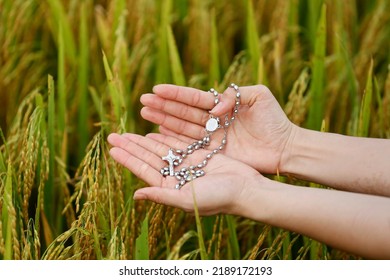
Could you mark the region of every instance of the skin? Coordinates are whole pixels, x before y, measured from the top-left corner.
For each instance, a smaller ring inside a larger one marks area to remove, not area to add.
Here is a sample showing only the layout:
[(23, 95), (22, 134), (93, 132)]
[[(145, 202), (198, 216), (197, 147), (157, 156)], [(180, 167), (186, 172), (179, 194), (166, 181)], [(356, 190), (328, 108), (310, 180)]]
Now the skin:
[[(147, 199), (155, 202), (180, 208), (188, 212), (194, 212), (194, 193), (200, 215), (213, 215), (219, 213), (238, 215), (303, 234), (335, 247), (368, 258), (390, 258), (390, 182), (390, 162), (387, 158), (390, 153), (390, 140), (358, 138), (312, 131), (295, 126), (287, 118), (270, 91), (263, 86), (240, 87), (242, 105), (237, 118), (228, 131), (228, 143), (222, 153), (213, 157), (204, 169), (207, 175), (187, 184), (179, 191), (174, 189), (176, 178), (161, 176), (160, 169), (167, 164), (161, 160), (170, 147), (182, 149), (195, 140), (204, 136), (204, 125), (209, 117), (209, 109), (214, 116), (222, 116), (232, 110), (234, 103), (234, 90), (228, 89), (221, 98), (221, 102), (215, 108), (212, 94), (195, 89), (168, 85), (154, 86), (154, 94), (145, 94), (140, 99), (145, 107), (140, 112), (145, 119), (160, 125), (160, 133), (143, 136), (132, 134), (112, 134), (107, 138), (112, 147), (110, 153), (113, 158), (151, 186), (137, 190), (134, 195), (134, 200)], [(337, 190), (328, 190), (293, 186), (270, 180), (262, 176), (259, 171), (263, 173), (281, 173), (331, 186)], [(209, 152), (200, 150), (184, 161), (183, 167), (202, 161)], [(213, 141), (218, 144), (223, 133), (219, 131), (213, 134)]]
[[(247, 164), (262, 173), (291, 175), (298, 178), (320, 183), (341, 190), (390, 196), (390, 141), (386, 139), (380, 139), (353, 137), (329, 133), (322, 133), (301, 128), (290, 122), (272, 94), (266, 86), (258, 86), (240, 87), (242, 105), (240, 109), (238, 117), (228, 132), (228, 142), (224, 154)], [(209, 116), (208, 110), (212, 108), (211, 114), (221, 117), (230, 112), (234, 105), (235, 99), (233, 89), (227, 89), (221, 98), (221, 102), (213, 109), (214, 97), (210, 93), (190, 88), (171, 85), (159, 85), (154, 87), (154, 94), (146, 94), (141, 97), (141, 102), (145, 107), (140, 111), (143, 118), (159, 125), (161, 134), (173, 136), (188, 142), (198, 139), (204, 135), (204, 124)]]
[[(111, 157), (151, 186), (139, 189), (134, 194), (134, 200), (149, 200), (162, 204), (180, 208), (190, 213), (194, 213), (194, 194), (200, 215), (212, 215), (220, 213), (238, 215), (300, 233), (326, 243), (336, 248), (369, 258), (390, 258), (390, 198), (332, 190), (292, 186), (267, 179), (250, 166), (238, 161), (220, 154), (214, 156), (204, 169), (206, 176), (198, 178), (190, 183), (186, 184), (180, 191), (173, 188), (177, 181), (172, 177), (162, 177), (159, 170), (165, 165), (161, 159), (166, 153), (171, 145), (180, 148), (185, 148), (187, 144), (173, 137), (156, 134), (145, 137), (133, 134), (111, 134), (108, 138), (109, 143), (113, 146), (110, 151)], [(201, 161), (208, 152), (200, 150), (192, 155), (191, 161), (184, 160), (183, 167)]]

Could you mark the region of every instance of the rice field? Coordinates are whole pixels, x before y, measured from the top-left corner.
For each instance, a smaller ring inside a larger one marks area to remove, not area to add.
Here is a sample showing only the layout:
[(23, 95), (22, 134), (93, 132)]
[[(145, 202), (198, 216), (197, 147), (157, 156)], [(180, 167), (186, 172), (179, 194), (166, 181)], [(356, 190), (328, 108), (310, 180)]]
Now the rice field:
[[(158, 83), (172, 83), (208, 90), (211, 86), (222, 91), (232, 82), (242, 85), (263, 83), (271, 89), (291, 120), (300, 126), (350, 135), (390, 138), (390, 0), (367, 1), (295, 0), (230, 1), (216, 0), (83, 0), (0, 0), (0, 259), (116, 259), (355, 259), (360, 257), (342, 252), (304, 236), (239, 217), (224, 215), (207, 217), (191, 216), (177, 209), (148, 202), (133, 202), (133, 191), (146, 184), (112, 161), (108, 153), (107, 133), (128, 131), (143, 134), (153, 131), (155, 127), (141, 118), (139, 97)], [(323, 187), (316, 184), (278, 176), (273, 179), (311, 187)]]

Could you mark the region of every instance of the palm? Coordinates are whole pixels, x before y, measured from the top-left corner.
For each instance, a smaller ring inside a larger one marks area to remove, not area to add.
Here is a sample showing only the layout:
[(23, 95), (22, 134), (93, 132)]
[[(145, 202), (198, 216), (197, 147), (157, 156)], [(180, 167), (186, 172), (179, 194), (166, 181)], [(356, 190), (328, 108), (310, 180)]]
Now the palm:
[[(255, 87), (241, 87), (242, 97), (251, 95), (239, 109), (238, 117), (228, 131), (228, 144), (223, 154), (245, 163), (262, 172), (271, 173), (276, 172), (282, 156), (283, 151), (291, 132), (292, 126), (272, 94), (267, 90), (261, 87), (262, 92), (258, 94), (259, 89)], [(161, 133), (178, 137), (185, 134), (190, 140), (201, 138), (204, 134), (204, 123), (208, 116), (207, 111), (201, 109), (210, 108), (213, 98), (210, 94), (183, 87), (178, 87), (169, 85), (167, 89), (157, 91), (155, 95), (147, 95), (141, 100), (146, 107), (141, 111), (144, 118), (160, 125)], [(222, 131), (214, 134), (217, 141), (222, 138)], [(192, 98), (198, 94), (203, 98)]]
[[(210, 215), (218, 213), (231, 213), (235, 201), (248, 181), (256, 177), (261, 176), (257, 171), (242, 163), (229, 158), (223, 155), (216, 155), (209, 162), (205, 168), (206, 175), (190, 182), (183, 186), (180, 191), (173, 189), (177, 181), (174, 177), (163, 177), (158, 170), (166, 164), (160, 158), (169, 150), (168, 146), (152, 139), (132, 134), (121, 135), (111, 134), (108, 139), (110, 143), (113, 147), (110, 152), (113, 158), (118, 162), (126, 167), (137, 176), (153, 187), (141, 189), (137, 191), (136, 196), (143, 198), (152, 200), (156, 202), (178, 207), (190, 212), (194, 211), (194, 206), (193, 191), (195, 194), (197, 206), (201, 215)], [(183, 162), (183, 166), (187, 166), (202, 161), (208, 152), (203, 150), (199, 150)], [(174, 145), (180, 145), (174, 148), (181, 148), (189, 144), (178, 141), (172, 137), (161, 135), (167, 143)]]

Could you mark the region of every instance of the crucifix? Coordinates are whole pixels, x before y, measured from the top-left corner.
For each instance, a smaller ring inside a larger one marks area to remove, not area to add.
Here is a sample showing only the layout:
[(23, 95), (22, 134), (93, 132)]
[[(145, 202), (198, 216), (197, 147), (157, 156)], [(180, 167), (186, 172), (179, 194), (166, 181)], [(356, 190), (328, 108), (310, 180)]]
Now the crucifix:
[(180, 159), (180, 157), (173, 154), (173, 150), (171, 149), (169, 149), (168, 155), (163, 157), (162, 156), (162, 160), (167, 161), (169, 164), (169, 174), (170, 176), (174, 176), (174, 163), (175, 161)]

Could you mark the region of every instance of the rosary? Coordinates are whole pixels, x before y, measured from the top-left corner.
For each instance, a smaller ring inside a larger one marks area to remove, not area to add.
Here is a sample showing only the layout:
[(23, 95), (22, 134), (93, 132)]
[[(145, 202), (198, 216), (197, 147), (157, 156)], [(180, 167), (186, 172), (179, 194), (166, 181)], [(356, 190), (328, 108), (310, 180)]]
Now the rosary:
[[(238, 112), (238, 108), (240, 104), (240, 93), (239, 88), (236, 84), (232, 83), (229, 87), (234, 89), (236, 93), (235, 96), (235, 105), (230, 120), (228, 115), (225, 115), (224, 123), (222, 125), (219, 118), (211, 115), (205, 126), (206, 135), (203, 139), (196, 141), (191, 144), (184, 150), (175, 150), (170, 148), (167, 155), (162, 157), (162, 160), (168, 162), (168, 166), (162, 168), (161, 173), (164, 177), (169, 176), (174, 176), (179, 182), (175, 185), (175, 189), (180, 189), (188, 182), (205, 175), (205, 171), (203, 169), (211, 158), (225, 147), (227, 140), (227, 131), (229, 127), (235, 119)], [(191, 155), (195, 151), (210, 145), (212, 133), (223, 127), (224, 133), (220, 146), (213, 150), (206, 157), (203, 161), (196, 165), (192, 165), (188, 167), (182, 167), (179, 171), (175, 171), (175, 167), (178, 167), (188, 155)], [(213, 94), (215, 98), (215, 105), (219, 104), (218, 92), (212, 88), (208, 91)]]

